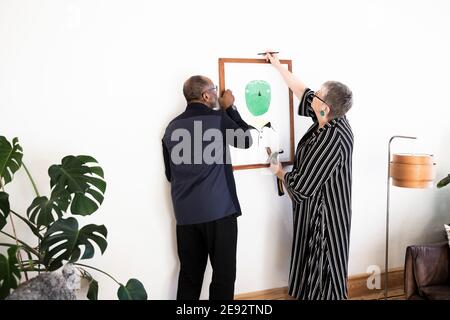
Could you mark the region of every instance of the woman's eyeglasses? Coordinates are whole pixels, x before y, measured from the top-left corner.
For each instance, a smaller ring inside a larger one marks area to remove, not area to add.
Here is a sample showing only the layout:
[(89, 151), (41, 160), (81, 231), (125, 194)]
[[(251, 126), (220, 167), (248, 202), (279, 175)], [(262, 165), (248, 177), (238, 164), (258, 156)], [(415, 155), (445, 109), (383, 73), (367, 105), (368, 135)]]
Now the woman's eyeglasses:
[(317, 98), (317, 99), (331, 108), (333, 106), (330, 105), (322, 99), (315, 94), (313, 94), (313, 98)]

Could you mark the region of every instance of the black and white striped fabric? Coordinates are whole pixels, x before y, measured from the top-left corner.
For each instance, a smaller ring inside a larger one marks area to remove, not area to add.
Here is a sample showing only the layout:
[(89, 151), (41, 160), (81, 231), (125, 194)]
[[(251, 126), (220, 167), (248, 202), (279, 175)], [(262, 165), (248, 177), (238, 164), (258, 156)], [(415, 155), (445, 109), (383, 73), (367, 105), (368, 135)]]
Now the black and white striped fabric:
[(302, 138), (297, 147), (293, 170), (285, 174), (284, 180), (293, 199), (293, 239), (289, 280), (289, 294), (296, 298), (304, 300), (312, 300), (323, 299), (330, 300), (347, 298), (347, 277), (349, 242), (351, 219), (351, 193), (353, 134), (346, 116), (333, 119), (322, 128), (318, 129), (318, 122), (311, 105), (314, 92), (307, 88), (300, 103), (299, 110), (300, 115), (312, 117), (314, 121), (313, 125)]

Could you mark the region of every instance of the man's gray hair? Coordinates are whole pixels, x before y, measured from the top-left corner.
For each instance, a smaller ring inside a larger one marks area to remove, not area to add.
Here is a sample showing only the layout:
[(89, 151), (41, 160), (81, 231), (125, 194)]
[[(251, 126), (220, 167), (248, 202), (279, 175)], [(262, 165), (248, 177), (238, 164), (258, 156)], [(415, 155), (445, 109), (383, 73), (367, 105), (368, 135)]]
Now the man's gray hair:
[(324, 96), (324, 100), (331, 106), (330, 111), (330, 116), (332, 119), (340, 117), (346, 114), (348, 110), (352, 107), (353, 101), (353, 96), (352, 92), (345, 84), (335, 81), (328, 81), (323, 84), (326, 90), (326, 92)]
[(183, 93), (188, 103), (194, 100), (202, 99), (201, 98), (202, 92), (203, 92), (205, 88), (209, 85), (209, 83), (206, 77), (199, 75), (195, 75), (186, 80), (183, 87)]

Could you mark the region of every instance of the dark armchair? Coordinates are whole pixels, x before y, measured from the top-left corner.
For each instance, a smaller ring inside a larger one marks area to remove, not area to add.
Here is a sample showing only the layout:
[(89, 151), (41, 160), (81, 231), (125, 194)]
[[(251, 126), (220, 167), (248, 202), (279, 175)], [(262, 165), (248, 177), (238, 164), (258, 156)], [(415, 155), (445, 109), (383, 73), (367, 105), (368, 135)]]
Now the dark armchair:
[(405, 278), (404, 280), (406, 299), (415, 300), (450, 300), (450, 265), (449, 244), (447, 242), (443, 243), (426, 245), (415, 245), (407, 247), (405, 261)]

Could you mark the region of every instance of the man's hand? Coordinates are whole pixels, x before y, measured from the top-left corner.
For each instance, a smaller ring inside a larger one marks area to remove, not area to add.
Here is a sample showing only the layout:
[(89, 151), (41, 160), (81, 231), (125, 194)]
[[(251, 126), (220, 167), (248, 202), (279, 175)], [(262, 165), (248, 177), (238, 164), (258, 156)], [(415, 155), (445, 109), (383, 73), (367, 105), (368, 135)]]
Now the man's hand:
[(222, 109), (223, 108), (225, 110), (232, 106), (234, 104), (235, 98), (233, 95), (231, 90), (227, 89), (228, 90), (225, 90), (221, 97), (219, 99), (219, 103)]

